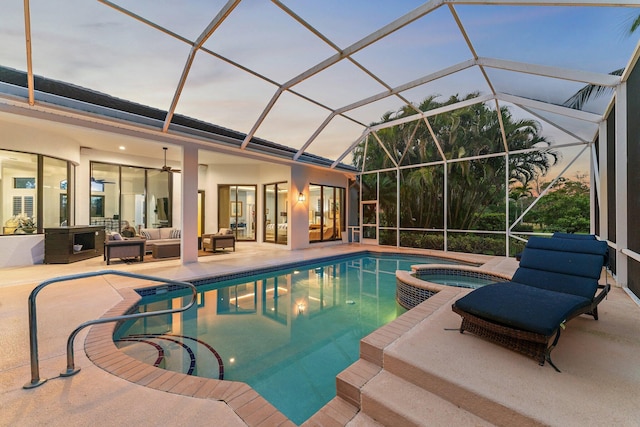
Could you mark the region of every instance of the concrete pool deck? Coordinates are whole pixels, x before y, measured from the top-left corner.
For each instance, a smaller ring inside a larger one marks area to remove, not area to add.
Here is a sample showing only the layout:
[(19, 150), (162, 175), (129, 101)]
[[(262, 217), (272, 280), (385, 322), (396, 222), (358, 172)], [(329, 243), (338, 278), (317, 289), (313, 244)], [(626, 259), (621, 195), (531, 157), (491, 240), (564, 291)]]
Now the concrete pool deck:
[[(501, 418), (473, 412), (480, 402), (485, 407), (505, 408), (525, 419), (553, 425), (596, 424), (638, 425), (640, 413), (634, 394), (640, 387), (640, 309), (621, 288), (616, 288), (600, 306), (600, 320), (573, 319), (554, 353), (554, 360), (564, 373), (558, 374), (548, 366), (540, 367), (532, 360), (477, 339), (471, 335), (445, 330), (459, 326), (459, 318), (449, 310), (453, 295), (444, 295), (418, 307), (365, 339), (370, 349), (385, 343), (379, 350), (383, 366), (363, 384), (360, 393), (362, 413), (338, 397), (305, 425), (378, 425), (371, 416), (383, 421), (391, 412), (389, 405), (401, 410), (407, 421), (418, 420), (415, 425), (452, 425), (467, 420), (472, 424), (497, 424)], [(35, 284), (54, 277), (98, 270), (120, 270), (180, 280), (194, 279), (247, 269), (249, 259), (251, 267), (270, 266), (367, 249), (385, 250), (357, 245), (343, 245), (299, 251), (289, 251), (265, 245), (240, 243), (236, 252), (202, 257), (198, 263), (182, 266), (178, 260), (147, 263), (113, 264), (107, 268), (101, 257), (68, 265), (46, 265), (0, 270), (0, 317), (3, 327), (0, 333), (3, 349), (0, 365), (0, 425), (116, 425), (143, 424), (244, 426), (249, 425), (293, 425), (242, 386), (219, 386), (190, 377), (185, 382), (154, 378), (149, 372), (132, 377), (138, 368), (112, 361), (116, 376), (93, 363), (85, 354), (85, 347), (94, 359), (103, 347), (91, 337), (114, 326), (108, 324), (93, 327), (80, 333), (75, 346), (76, 365), (82, 369), (77, 375), (67, 378), (57, 378), (66, 365), (66, 340), (71, 330), (84, 321), (101, 317), (118, 305), (126, 305), (132, 289), (141, 285), (121, 276), (110, 276), (52, 285), (38, 296), (40, 377), (51, 379), (38, 388), (26, 390), (21, 387), (30, 380), (27, 299)], [(512, 272), (517, 266), (513, 259), (466, 255), (467, 260), (485, 264), (485, 268), (504, 273)], [(430, 420), (422, 414), (423, 400), (437, 405)], [(419, 401), (399, 398), (417, 387), (423, 390)], [(407, 381), (407, 377), (428, 378), (433, 390)], [(451, 397), (452, 389), (467, 397), (467, 404)], [(354, 369), (377, 371), (361, 362)], [(146, 375), (147, 386), (139, 384)]]

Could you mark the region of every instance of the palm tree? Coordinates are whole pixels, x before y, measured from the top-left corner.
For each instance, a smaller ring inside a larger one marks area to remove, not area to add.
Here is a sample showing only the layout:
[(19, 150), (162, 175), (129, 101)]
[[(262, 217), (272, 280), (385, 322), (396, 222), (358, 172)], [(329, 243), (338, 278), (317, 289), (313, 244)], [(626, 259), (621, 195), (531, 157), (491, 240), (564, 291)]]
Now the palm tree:
[[(571, 108), (581, 110), (587, 101), (598, 98), (598, 97), (606, 94), (610, 94), (613, 88), (590, 84), (585, 86), (564, 102), (564, 105)], [(632, 35), (640, 26), (640, 15), (637, 16), (631, 24), (628, 30), (628, 36)], [(613, 71), (608, 74), (620, 76), (624, 71), (624, 67)]]
[[(513, 150), (522, 150), (521, 154), (509, 155), (509, 165), (505, 164), (504, 157), (493, 157), (471, 160), (449, 162), (447, 166), (448, 206), (447, 218), (449, 227), (460, 229), (473, 229), (488, 207), (499, 205), (504, 199), (505, 185), (504, 179), (506, 166), (513, 178), (526, 182), (538, 175), (544, 175), (557, 159), (557, 155), (554, 151), (539, 152), (526, 152), (527, 148), (548, 144), (540, 134), (540, 125), (532, 120), (515, 120), (505, 106), (498, 112), (482, 104), (475, 105), (443, 113), (429, 119), (430, 125), (446, 160), (454, 160), (500, 152), (504, 150), (498, 114), (502, 116), (509, 148)], [(354, 150), (354, 164), (360, 166), (364, 163), (367, 171), (392, 167), (387, 152), (403, 166), (417, 165), (444, 160), (424, 122), (414, 123), (385, 128), (377, 133), (386, 151), (375, 141), (370, 141), (365, 153), (364, 144)], [(400, 196), (400, 227), (443, 228), (444, 184), (445, 167), (440, 164), (401, 169)], [(477, 97), (478, 93), (471, 93), (463, 97), (453, 96), (443, 103), (435, 101), (436, 96), (428, 98), (418, 106), (421, 110), (426, 111)], [(384, 182), (381, 173), (380, 194), (367, 191), (367, 196), (381, 200), (396, 197), (395, 181), (389, 174), (389, 182)], [(395, 113), (386, 113), (381, 122), (386, 122), (416, 113), (413, 108), (404, 107)], [(374, 176), (364, 175), (363, 188), (375, 189), (377, 182)]]

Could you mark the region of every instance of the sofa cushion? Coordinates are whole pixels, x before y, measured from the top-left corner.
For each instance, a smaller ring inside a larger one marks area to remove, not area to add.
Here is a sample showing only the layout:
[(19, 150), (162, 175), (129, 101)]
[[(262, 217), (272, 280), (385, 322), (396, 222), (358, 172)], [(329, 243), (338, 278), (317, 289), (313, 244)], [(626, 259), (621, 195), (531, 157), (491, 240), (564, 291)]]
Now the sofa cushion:
[(218, 233), (216, 234), (218, 235), (222, 235), (233, 234), (233, 231), (231, 229), (227, 228), (220, 228)]
[(175, 229), (173, 228), (161, 228), (159, 229), (160, 237), (158, 238), (163, 239), (170, 239), (172, 234)]
[(466, 312), (486, 320), (509, 327), (541, 334), (548, 337), (554, 334), (561, 323), (565, 321), (570, 314), (579, 309), (590, 305), (591, 300), (583, 297), (533, 287), (512, 282), (502, 282), (484, 286), (473, 291), (455, 302), (455, 306)]
[(143, 237), (148, 240), (155, 240), (160, 239), (160, 229), (152, 228), (148, 228), (146, 229), (141, 229), (140, 234)]

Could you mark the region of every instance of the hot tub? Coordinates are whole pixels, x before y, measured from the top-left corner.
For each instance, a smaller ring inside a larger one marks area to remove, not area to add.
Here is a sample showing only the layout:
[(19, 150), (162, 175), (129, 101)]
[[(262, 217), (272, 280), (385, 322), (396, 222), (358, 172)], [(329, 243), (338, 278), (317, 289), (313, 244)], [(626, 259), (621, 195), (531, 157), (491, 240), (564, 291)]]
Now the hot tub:
[(451, 286), (473, 289), (491, 283), (509, 281), (511, 276), (486, 271), (474, 266), (436, 264), (412, 265), (412, 271), (396, 271), (396, 299), (399, 304), (408, 309), (412, 308), (429, 298), (446, 287)]

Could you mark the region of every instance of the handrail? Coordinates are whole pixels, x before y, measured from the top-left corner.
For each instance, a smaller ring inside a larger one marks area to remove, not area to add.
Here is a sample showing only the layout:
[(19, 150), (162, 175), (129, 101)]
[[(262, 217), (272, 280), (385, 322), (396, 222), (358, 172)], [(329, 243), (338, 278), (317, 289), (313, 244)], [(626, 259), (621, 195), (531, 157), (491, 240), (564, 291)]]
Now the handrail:
[(80, 368), (75, 369), (73, 343), (77, 334), (86, 327), (92, 325), (139, 318), (165, 314), (169, 314), (186, 311), (195, 304), (197, 297), (197, 289), (192, 283), (164, 279), (156, 277), (114, 270), (101, 271), (64, 276), (44, 281), (31, 291), (29, 298), (29, 326), (31, 370), (31, 381), (22, 387), (26, 389), (34, 388), (43, 384), (48, 379), (41, 379), (39, 375), (36, 298), (38, 294), (44, 287), (57, 282), (68, 281), (111, 274), (169, 284), (173, 284), (191, 288), (192, 294), (192, 300), (185, 306), (180, 308), (141, 313), (137, 313), (93, 320), (82, 323), (72, 332), (67, 341), (67, 370), (61, 373), (62, 377), (70, 376), (79, 372)]

